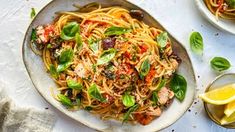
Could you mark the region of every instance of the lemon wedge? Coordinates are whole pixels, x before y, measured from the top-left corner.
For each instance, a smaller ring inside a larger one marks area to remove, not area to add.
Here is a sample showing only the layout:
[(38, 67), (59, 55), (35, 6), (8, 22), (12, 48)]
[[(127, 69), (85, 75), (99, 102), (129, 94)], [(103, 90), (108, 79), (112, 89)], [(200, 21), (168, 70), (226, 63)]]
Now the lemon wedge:
[(235, 101), (228, 103), (225, 107), (225, 108), (224, 112), (227, 117), (228, 117), (235, 112)]
[(223, 105), (231, 102), (235, 100), (235, 84), (228, 84), (230, 85), (226, 85), (222, 87), (208, 92), (203, 94), (200, 94), (199, 97), (200, 98), (204, 101), (211, 104), (218, 105)]
[(235, 112), (228, 117), (226, 115), (222, 118), (220, 122), (222, 126), (223, 125), (229, 124), (235, 122)]

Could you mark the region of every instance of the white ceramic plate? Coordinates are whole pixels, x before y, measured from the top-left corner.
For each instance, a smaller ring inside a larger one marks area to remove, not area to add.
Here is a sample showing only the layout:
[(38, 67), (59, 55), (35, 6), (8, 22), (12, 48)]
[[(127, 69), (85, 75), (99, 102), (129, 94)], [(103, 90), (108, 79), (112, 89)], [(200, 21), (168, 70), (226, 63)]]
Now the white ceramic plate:
[[(42, 96), (52, 105), (63, 113), (77, 121), (78, 121), (94, 129), (101, 131), (132, 131), (136, 132), (151, 131), (157, 131), (166, 127), (172, 124), (182, 116), (187, 110), (191, 105), (193, 101), (195, 92), (195, 87), (196, 83), (193, 68), (190, 59), (184, 47), (177, 41), (171, 36), (170, 37), (173, 43), (173, 49), (176, 54), (183, 60), (178, 70), (178, 72), (186, 78), (188, 85), (187, 89), (186, 96), (183, 102), (180, 102), (175, 99), (170, 107), (166, 110), (165, 110), (161, 116), (148, 125), (144, 126), (137, 124), (135, 125), (127, 123), (122, 125), (122, 123), (117, 121), (111, 120), (106, 121), (100, 120), (100, 118), (86, 111), (82, 110), (74, 112), (69, 111), (51, 96), (49, 88), (57, 86), (46, 72), (41, 57), (34, 54), (30, 48), (29, 44), (32, 28), (37, 26), (49, 23), (53, 20), (54, 13), (58, 11), (64, 11), (75, 10), (76, 8), (72, 6), (74, 4), (85, 5), (91, 2), (98, 2), (101, 4), (108, 6), (116, 5), (120, 5), (125, 8), (130, 9), (140, 9), (140, 8), (124, 0), (54, 0), (44, 7), (38, 14), (32, 22), (29, 27), (26, 33), (22, 49), (23, 51), (23, 58), (26, 68), (31, 79), (35, 87)], [(149, 14), (144, 11), (145, 16), (144, 21), (151, 26), (158, 27), (164, 30), (164, 28), (153, 18)]]
[(235, 21), (227, 20), (220, 18), (218, 21), (215, 16), (215, 15), (210, 12), (205, 3), (204, 0), (195, 0), (197, 6), (200, 11), (205, 18), (211, 23), (218, 28), (219, 28), (230, 33), (235, 34)]

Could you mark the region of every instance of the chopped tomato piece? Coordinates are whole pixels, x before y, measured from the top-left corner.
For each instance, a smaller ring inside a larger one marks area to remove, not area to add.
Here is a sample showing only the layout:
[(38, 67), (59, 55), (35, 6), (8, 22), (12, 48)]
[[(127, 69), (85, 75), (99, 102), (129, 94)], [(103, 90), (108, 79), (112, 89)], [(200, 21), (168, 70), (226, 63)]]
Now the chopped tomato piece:
[(45, 27), (45, 29), (44, 36), (47, 37), (48, 37), (48, 35), (52, 34), (54, 31), (54, 26), (53, 25), (49, 25)]
[(141, 54), (147, 51), (148, 50), (148, 46), (144, 44), (139, 46), (141, 50), (140, 51)]
[(131, 54), (130, 53), (126, 51), (124, 54), (125, 57), (130, 59), (131, 58)]
[(153, 78), (156, 73), (156, 70), (151, 66), (150, 70), (145, 79), (145, 81), (148, 83), (146, 84), (150, 84), (152, 82)]

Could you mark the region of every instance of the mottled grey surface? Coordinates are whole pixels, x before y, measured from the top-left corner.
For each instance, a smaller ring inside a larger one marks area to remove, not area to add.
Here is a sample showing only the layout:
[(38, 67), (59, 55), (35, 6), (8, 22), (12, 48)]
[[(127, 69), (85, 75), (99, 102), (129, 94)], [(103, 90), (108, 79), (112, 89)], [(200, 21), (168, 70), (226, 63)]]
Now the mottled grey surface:
[[(235, 72), (235, 37), (225, 32), (218, 30), (209, 23), (201, 16), (194, 3), (193, 0), (129, 0), (139, 5), (145, 9), (151, 14), (173, 35), (187, 48), (192, 59), (195, 70), (198, 83), (197, 93), (202, 93), (208, 83), (214, 79), (218, 75), (210, 69), (209, 62), (213, 56), (223, 56), (230, 60), (231, 64), (233, 65), (228, 72)], [(72, 132), (81, 131), (94, 131), (70, 119), (50, 106), (37, 92), (30, 81), (25, 69), (22, 59), (21, 50), (24, 34), (31, 20), (30, 17), (31, 8), (34, 7), (38, 11), (50, 1), (46, 0), (0, 0), (1, 4), (0, 5), (0, 30), (1, 28), (0, 37), (0, 79), (4, 84), (6, 86), (7, 92), (16, 103), (18, 105), (24, 106), (29, 105), (41, 108), (48, 108), (54, 111), (58, 116), (58, 120), (53, 131), (58, 132), (70, 131)], [(191, 112), (187, 112), (182, 118), (173, 125), (162, 131), (171, 131), (174, 129), (175, 132), (198, 132), (196, 131), (205, 132), (232, 132), (232, 130), (228, 130), (217, 126), (207, 118), (202, 103), (199, 99), (195, 99), (195, 104), (190, 108)], [(200, 31), (204, 38), (205, 48), (203, 56), (197, 56), (190, 52), (188, 38), (192, 31)]]

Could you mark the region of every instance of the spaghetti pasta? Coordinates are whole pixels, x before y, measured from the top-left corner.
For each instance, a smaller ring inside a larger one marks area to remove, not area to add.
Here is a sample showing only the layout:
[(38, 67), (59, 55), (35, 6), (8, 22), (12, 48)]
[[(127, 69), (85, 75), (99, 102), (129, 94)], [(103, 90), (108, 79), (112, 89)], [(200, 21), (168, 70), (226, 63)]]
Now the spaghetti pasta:
[(79, 7), (78, 11), (59, 12), (57, 17), (53, 23), (36, 27), (36, 39), (31, 42), (39, 47), (43, 47), (41, 55), (46, 68), (50, 73), (57, 84), (61, 95), (55, 98), (60, 101), (70, 110), (74, 110), (81, 108), (89, 111), (92, 113), (100, 115), (103, 119), (107, 119), (111, 118), (124, 121), (136, 121), (144, 125), (148, 124), (155, 118), (159, 116), (166, 105), (170, 104), (175, 94), (170, 89), (168, 84), (172, 75), (178, 67), (179, 63), (179, 58), (173, 54), (171, 42), (166, 33), (157, 28), (148, 26), (141, 20), (143, 16), (141, 10), (130, 11), (118, 6), (102, 8), (98, 3), (83, 7)]
[(205, 0), (206, 5), (211, 12), (215, 15), (218, 20), (219, 18), (220, 17), (225, 19), (234, 20), (235, 20), (235, 1), (233, 0)]

